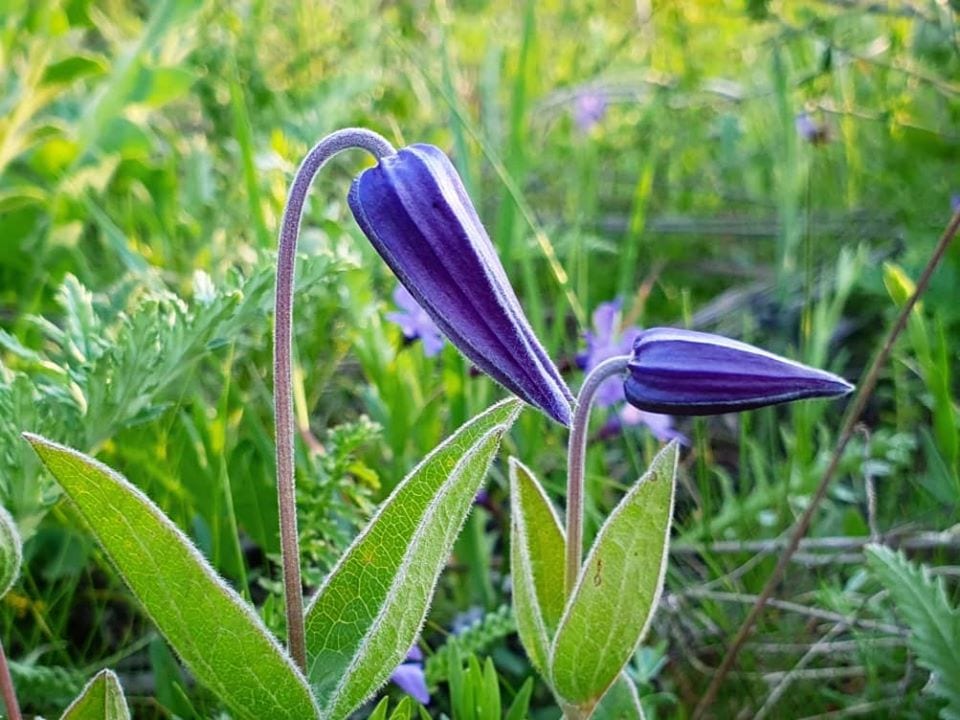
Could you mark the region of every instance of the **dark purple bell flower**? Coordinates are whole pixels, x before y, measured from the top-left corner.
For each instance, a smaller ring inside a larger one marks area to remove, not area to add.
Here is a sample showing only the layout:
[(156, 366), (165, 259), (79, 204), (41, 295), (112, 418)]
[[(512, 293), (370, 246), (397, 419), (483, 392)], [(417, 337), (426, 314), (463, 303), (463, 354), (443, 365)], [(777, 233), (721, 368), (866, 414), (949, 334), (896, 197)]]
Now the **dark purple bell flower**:
[(741, 411), (805, 398), (842, 396), (852, 391), (853, 386), (838, 376), (800, 364), (744, 343), (706, 333), (666, 328), (653, 328), (642, 332), (635, 342), (624, 387), (627, 400), (641, 410), (679, 415), (707, 415)]
[(353, 183), (347, 200), (359, 226), (407, 290), (457, 348), (479, 368), (521, 398), (563, 425), (570, 425), (572, 395), (532, 331), (491, 242), (478, 217), (451, 162), (440, 149), (427, 145), (414, 145), (382, 158), (377, 165), (363, 172)]

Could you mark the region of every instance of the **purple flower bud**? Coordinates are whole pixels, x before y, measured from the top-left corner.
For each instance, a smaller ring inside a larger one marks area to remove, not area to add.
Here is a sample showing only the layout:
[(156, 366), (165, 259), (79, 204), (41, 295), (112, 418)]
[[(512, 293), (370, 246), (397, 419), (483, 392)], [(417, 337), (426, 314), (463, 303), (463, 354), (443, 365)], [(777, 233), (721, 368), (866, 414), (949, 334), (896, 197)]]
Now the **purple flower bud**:
[(706, 415), (741, 411), (805, 398), (842, 396), (852, 391), (854, 387), (838, 376), (791, 361), (747, 344), (706, 333), (666, 328), (652, 328), (641, 333), (635, 342), (624, 387), (627, 400), (640, 410), (681, 415)]
[(529, 325), (490, 240), (479, 219), (452, 164), (443, 152), (430, 145), (414, 145), (382, 158), (379, 164), (363, 172), (354, 182), (347, 200), (361, 229), (412, 296), (460, 351), (481, 369), (505, 387), (558, 422), (569, 426), (573, 397)]

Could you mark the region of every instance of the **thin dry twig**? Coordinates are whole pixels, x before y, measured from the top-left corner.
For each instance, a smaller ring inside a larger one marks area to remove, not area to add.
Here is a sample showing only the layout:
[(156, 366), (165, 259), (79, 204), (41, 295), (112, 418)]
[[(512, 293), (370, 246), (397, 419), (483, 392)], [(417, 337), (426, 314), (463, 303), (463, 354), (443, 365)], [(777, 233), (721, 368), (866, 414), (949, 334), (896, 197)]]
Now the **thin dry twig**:
[(960, 210), (958, 210), (947, 225), (918, 281), (915, 289), (903, 308), (866, 373), (843, 424), (838, 441), (829, 463), (809, 504), (797, 523), (788, 544), (760, 594), (732, 641), (729, 649), (692, 715), (692, 720), (700, 720), (712, 704), (726, 676), (730, 671), (751, 630), (782, 579), (792, 558), (810, 527), (814, 514), (819, 507), (837, 471), (844, 451), (852, 438), (857, 424), (878, 382), (881, 370), (888, 358), (896, 341), (904, 329), (914, 307), (929, 285), (933, 273), (939, 265), (960, 226)]

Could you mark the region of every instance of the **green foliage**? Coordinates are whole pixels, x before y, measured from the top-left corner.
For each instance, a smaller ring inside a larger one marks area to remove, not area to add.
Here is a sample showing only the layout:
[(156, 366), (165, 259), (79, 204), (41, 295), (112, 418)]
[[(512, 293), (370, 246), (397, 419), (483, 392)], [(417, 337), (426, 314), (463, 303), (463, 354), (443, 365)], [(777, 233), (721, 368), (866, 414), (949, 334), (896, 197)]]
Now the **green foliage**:
[(4, 596), (16, 582), (19, 576), (22, 559), (22, 543), (14, 520), (4, 507), (0, 505), (0, 599)]
[(30, 434), (28, 440), (74, 505), (146, 612), (199, 681), (212, 689), (238, 717), (315, 718), (317, 709), (305, 681), (250, 607), (218, 576), (181, 531), (169, 521), (155, 505), (117, 473), (84, 455)]
[(532, 679), (527, 679), (517, 692), (509, 708), (504, 713), (501, 704), (500, 688), (496, 670), (492, 661), (488, 656), (482, 665), (474, 654), (461, 655), (457, 647), (452, 647), (446, 655), (447, 667), (447, 679), (453, 720), (522, 720), (528, 716), (528, 709), (533, 686)]
[(907, 560), (901, 552), (896, 552), (885, 546), (873, 545), (867, 548), (868, 567), (889, 592), (899, 613), (905, 620), (911, 631), (911, 649), (916, 653), (919, 663), (933, 673), (932, 692), (947, 703), (939, 713), (946, 720), (958, 720), (960, 714), (960, 609), (949, 602), (942, 577), (934, 578), (926, 566), (919, 566)]
[(540, 484), (530, 470), (514, 458), (510, 458), (510, 471), (512, 532), (511, 537), (511, 569), (514, 585), (513, 597), (518, 633), (533, 666), (542, 674), (547, 675), (549, 671), (549, 651), (564, 610), (565, 554), (566, 541), (556, 513)]
[(509, 605), (504, 605), (494, 611), (486, 613), (476, 622), (456, 634), (451, 635), (425, 660), (424, 673), (428, 685), (434, 685), (448, 679), (449, 655), (455, 652), (462, 657), (485, 652), (498, 642), (512, 634), (517, 630), (513, 614)]
[(647, 472), (628, 492), (607, 519), (586, 558), (551, 645), (549, 661), (549, 679), (555, 691), (565, 704), (591, 710), (619, 675), (635, 651), (652, 619), (664, 583), (672, 518), (675, 481), (679, 450), (675, 441), (657, 455)]
[(361, 535), (350, 547), (310, 603), (306, 616), (308, 675), (326, 717), (345, 717), (382, 684), (412, 646), (426, 615), (434, 586), (504, 433), (512, 425), (521, 407), (518, 400), (504, 400), (469, 422), (436, 449), (400, 483)]
[(81, 693), (62, 715), (61, 720), (129, 720), (130, 716), (118, 678), (111, 670), (105, 669), (98, 673), (83, 689)]

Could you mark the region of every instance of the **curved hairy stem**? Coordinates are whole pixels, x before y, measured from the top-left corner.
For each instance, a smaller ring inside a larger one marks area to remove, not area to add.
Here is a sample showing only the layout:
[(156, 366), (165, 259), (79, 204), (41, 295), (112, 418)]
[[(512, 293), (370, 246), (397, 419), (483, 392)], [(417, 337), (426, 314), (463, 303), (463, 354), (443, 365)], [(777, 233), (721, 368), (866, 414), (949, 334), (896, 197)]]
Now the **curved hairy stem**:
[(586, 377), (576, 401), (570, 434), (568, 450), (568, 467), (566, 533), (567, 540), (566, 551), (565, 595), (570, 597), (580, 571), (582, 557), (584, 468), (590, 411), (595, 393), (607, 378), (625, 373), (629, 356), (619, 356), (607, 360), (596, 366)]
[(292, 322), (296, 251), (306, 196), (317, 173), (332, 157), (345, 150), (355, 148), (366, 150), (378, 159), (396, 152), (388, 140), (371, 131), (355, 127), (335, 132), (325, 137), (312, 148), (299, 167), (290, 188), (283, 214), (279, 238), (277, 265), (274, 340), (274, 395), (278, 497), (283, 574), (289, 651), (296, 664), (303, 670), (306, 665), (302, 587), (301, 583), (299, 542), (297, 526), (294, 469), (294, 446), (295, 426), (292, 387)]

